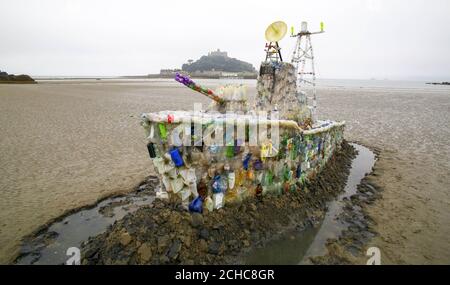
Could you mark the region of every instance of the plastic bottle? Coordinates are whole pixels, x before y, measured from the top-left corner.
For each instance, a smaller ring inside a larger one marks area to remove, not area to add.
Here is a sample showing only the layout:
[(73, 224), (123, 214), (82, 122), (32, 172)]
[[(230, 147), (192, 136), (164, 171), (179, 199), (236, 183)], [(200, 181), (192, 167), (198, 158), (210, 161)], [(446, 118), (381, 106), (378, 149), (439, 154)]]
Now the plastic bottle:
[(242, 186), (244, 181), (246, 177), (246, 171), (242, 169), (239, 169), (236, 173), (236, 178), (235, 185), (238, 186)]
[(173, 179), (170, 179), (170, 183), (173, 193), (177, 193), (181, 191), (183, 189), (184, 183), (182, 179), (183, 178), (177, 178)]
[(299, 179), (301, 175), (302, 172), (301, 165), (300, 163), (297, 167), (296, 172), (296, 178)]
[(271, 170), (269, 170), (265, 173), (264, 178), (264, 185), (271, 186), (273, 183), (273, 174)]
[(201, 197), (196, 197), (189, 205), (189, 211), (193, 212), (202, 213), (203, 211), (203, 203)]
[(155, 126), (156, 125), (152, 123), (150, 126), (148, 138), (147, 136), (147, 139), (153, 141), (155, 136), (155, 130), (154, 132)]
[(205, 204), (206, 209), (208, 209), (208, 211), (212, 212), (214, 208), (214, 204), (212, 199), (208, 196), (208, 198), (207, 196), (204, 202), (204, 206)]
[(290, 180), (289, 173), (290, 175), (290, 171), (288, 167), (286, 165), (283, 169), (283, 181), (285, 181), (285, 182)]
[(233, 158), (235, 154), (235, 147), (233, 146), (226, 146), (226, 157), (229, 158)]
[(251, 181), (253, 181), (255, 178), (254, 171), (251, 169), (250, 168), (247, 172), (247, 178)]
[(250, 160), (252, 155), (251, 153), (247, 153), (244, 158), (243, 161), (243, 168), (246, 170), (248, 170)]
[(167, 117), (167, 122), (170, 124), (174, 122), (174, 115), (172, 114), (168, 114)]
[(189, 185), (189, 189), (193, 196), (194, 197), (199, 197), (199, 195), (197, 189), (197, 184), (195, 183), (193, 183)]
[(197, 191), (199, 196), (204, 200), (206, 199), (208, 192), (207, 186), (203, 179), (198, 183), (197, 187)]
[(258, 171), (263, 169), (264, 166), (262, 161), (260, 159), (256, 159), (253, 163), (253, 168)]
[(166, 140), (167, 138), (167, 131), (166, 127), (163, 123), (159, 123), (158, 126), (160, 133), (160, 135), (161, 139)]
[(213, 180), (212, 189), (214, 194), (215, 193), (221, 193), (225, 192), (227, 188), (227, 184), (223, 177), (220, 175), (216, 175)]
[(258, 171), (256, 175), (256, 181), (259, 183), (263, 183), (264, 173), (265, 172), (259, 171)]
[(219, 209), (223, 207), (224, 205), (224, 193), (217, 193), (213, 194), (213, 199), (214, 209)]
[(172, 148), (174, 149), (170, 150), (170, 155), (175, 166), (180, 167), (184, 165), (183, 160), (179, 151), (177, 148)]
[(157, 156), (156, 150), (154, 145), (155, 144), (151, 142), (147, 144), (147, 148), (150, 156), (150, 158), (156, 158)]
[(258, 197), (261, 197), (262, 195), (263, 189), (261, 184), (258, 184), (255, 191), (255, 195)]
[(248, 188), (244, 187), (239, 187), (237, 193), (238, 193), (238, 197), (241, 201), (248, 197)]
[(207, 148), (206, 157), (209, 162), (215, 163), (221, 160), (220, 157), (220, 155), (221, 147), (216, 145), (212, 145), (208, 147)]
[(188, 202), (185, 204), (190, 204), (188, 203), (189, 199), (190, 195), (191, 197), (191, 192), (188, 186), (184, 186), (180, 191), (179, 193), (180, 197), (183, 202)]
[(237, 193), (237, 189), (229, 189), (226, 193), (224, 199), (225, 200), (225, 204), (236, 202), (238, 200)]

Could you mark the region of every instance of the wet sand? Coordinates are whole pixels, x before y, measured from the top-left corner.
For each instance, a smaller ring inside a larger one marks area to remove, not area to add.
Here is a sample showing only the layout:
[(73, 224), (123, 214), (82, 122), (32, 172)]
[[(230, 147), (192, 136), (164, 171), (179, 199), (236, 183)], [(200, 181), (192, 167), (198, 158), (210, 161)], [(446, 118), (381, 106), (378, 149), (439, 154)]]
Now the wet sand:
[(450, 264), (450, 258), (450, 96), (450, 88), (396, 89), (368, 88), (351, 88), (322, 91), (318, 104), (321, 108), (321, 113), (326, 117), (343, 119), (347, 121), (346, 138), (377, 148), (381, 151), (376, 167), (376, 175), (370, 179), (383, 189), (383, 198), (367, 209), (376, 224), (375, 229), (379, 234), (368, 246), (378, 246), (381, 251), (381, 264)]
[[(42, 82), (36, 85), (22, 85), (0, 86), (0, 167), (2, 171), (0, 182), (0, 263), (7, 263), (17, 252), (19, 240), (41, 225), (71, 209), (95, 202), (100, 197), (130, 190), (153, 171), (145, 145), (144, 133), (140, 125), (139, 113), (169, 109), (192, 109), (194, 101), (208, 104), (208, 99), (174, 83), (163, 81), (108, 81), (92, 81)], [(321, 118), (343, 119), (347, 121), (346, 138), (382, 149), (377, 168), (380, 175), (373, 180), (384, 189), (383, 198), (370, 208), (371, 215), (377, 223), (376, 228), (380, 235), (372, 242), (382, 250), (382, 263), (450, 263), (450, 197), (449, 188), (450, 88), (441, 86), (418, 88), (361, 88), (356, 87), (324, 87), (319, 90), (319, 112)], [(210, 86), (218, 85), (218, 81), (204, 81)]]
[[(140, 124), (140, 114), (144, 111), (170, 109), (190, 106), (191, 99), (204, 100), (202, 96), (185, 89), (146, 84), (96, 83), (87, 82), (26, 85), (16, 85), (0, 86), (0, 168), (2, 172), (0, 179), (0, 264), (9, 261), (16, 251), (20, 238), (29, 233), (37, 227), (71, 209), (95, 202), (100, 197), (114, 193), (130, 190), (152, 171), (145, 144), (144, 132)], [(180, 93), (175, 100), (171, 100), (170, 94)]]

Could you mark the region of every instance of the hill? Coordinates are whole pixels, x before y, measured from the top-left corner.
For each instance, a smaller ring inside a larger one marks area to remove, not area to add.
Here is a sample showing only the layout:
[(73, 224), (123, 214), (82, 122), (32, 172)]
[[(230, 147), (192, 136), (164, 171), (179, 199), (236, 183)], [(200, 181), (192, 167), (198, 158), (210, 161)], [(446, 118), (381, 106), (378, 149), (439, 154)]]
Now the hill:
[(0, 84), (3, 83), (23, 83), (21, 84), (30, 83), (37, 83), (34, 79), (27, 75), (15, 75), (9, 74), (6, 72), (0, 70)]
[(210, 52), (207, 56), (203, 56), (195, 62), (183, 64), (182, 66), (182, 70), (189, 73), (197, 72), (214, 71), (230, 72), (239, 73), (243, 72), (256, 73), (256, 69), (254, 68), (252, 64), (233, 58), (228, 57), (227, 52), (220, 52), (220, 49), (214, 52)]

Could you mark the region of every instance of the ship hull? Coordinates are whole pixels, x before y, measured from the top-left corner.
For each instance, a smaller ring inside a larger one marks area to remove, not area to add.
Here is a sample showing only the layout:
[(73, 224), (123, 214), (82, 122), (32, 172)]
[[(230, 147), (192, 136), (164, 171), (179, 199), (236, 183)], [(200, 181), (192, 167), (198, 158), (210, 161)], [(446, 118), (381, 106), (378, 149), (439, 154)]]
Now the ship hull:
[[(210, 211), (221, 208), (231, 203), (238, 203), (247, 198), (272, 194), (279, 195), (287, 191), (302, 191), (309, 180), (319, 173), (342, 143), (345, 122), (323, 121), (316, 124), (314, 128), (303, 131), (294, 121), (284, 120), (256, 120), (252, 115), (235, 115), (227, 118), (219, 114), (208, 115), (178, 111), (164, 111), (157, 113), (142, 114), (142, 123), (147, 132), (149, 153), (156, 171), (161, 181), (161, 188), (156, 195), (160, 197), (168, 198), (194, 211), (201, 212), (206, 209)], [(232, 138), (226, 131), (230, 123), (235, 124)], [(259, 132), (257, 138), (250, 133), (250, 129), (267, 130), (263, 133)], [(246, 130), (244, 136), (239, 140), (236, 134), (237, 129)], [(223, 139), (222, 144), (217, 143), (218, 133)], [(276, 138), (273, 132), (277, 126)], [(212, 142), (210, 138), (216, 136)]]

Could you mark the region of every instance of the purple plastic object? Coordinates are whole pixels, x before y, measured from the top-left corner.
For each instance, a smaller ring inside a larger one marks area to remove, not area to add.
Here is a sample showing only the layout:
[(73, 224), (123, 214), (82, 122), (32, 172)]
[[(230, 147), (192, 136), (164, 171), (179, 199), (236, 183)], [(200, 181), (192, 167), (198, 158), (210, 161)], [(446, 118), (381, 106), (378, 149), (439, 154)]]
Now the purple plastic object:
[(261, 160), (258, 159), (253, 162), (253, 166), (255, 170), (262, 170), (263, 168), (263, 164)]
[(183, 75), (179, 73), (176, 73), (175, 78), (175, 80), (183, 84), (183, 85), (190, 86), (188, 85), (192, 85), (195, 83), (187, 76)]

